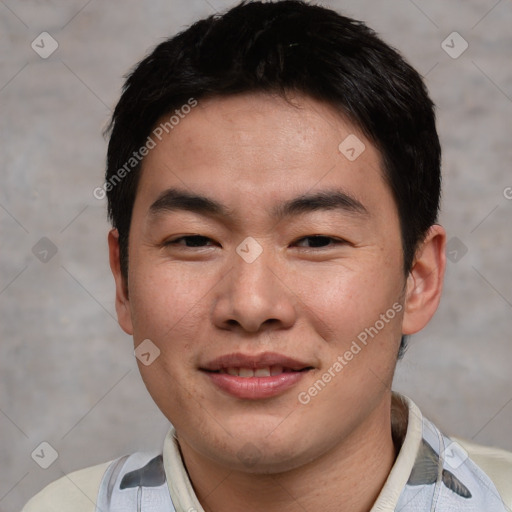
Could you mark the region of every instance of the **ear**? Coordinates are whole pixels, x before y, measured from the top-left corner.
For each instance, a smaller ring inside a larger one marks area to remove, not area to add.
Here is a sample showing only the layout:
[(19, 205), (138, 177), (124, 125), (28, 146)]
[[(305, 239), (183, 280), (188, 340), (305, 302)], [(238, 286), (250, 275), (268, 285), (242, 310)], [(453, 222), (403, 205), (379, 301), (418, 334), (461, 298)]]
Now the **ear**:
[(439, 225), (432, 225), (423, 242), (416, 252), (414, 262), (406, 282), (405, 307), (402, 328), (402, 334), (407, 335), (414, 334), (426, 326), (434, 314), (440, 302), (446, 263), (445, 247), (446, 243), (446, 233), (443, 227)]
[(128, 295), (128, 289), (127, 284), (121, 272), (119, 240), (119, 235), (117, 229), (112, 229), (108, 235), (109, 256), (110, 266), (115, 281), (116, 291), (116, 296), (115, 303), (118, 320), (121, 327), (127, 334), (132, 335), (133, 331), (130, 306)]

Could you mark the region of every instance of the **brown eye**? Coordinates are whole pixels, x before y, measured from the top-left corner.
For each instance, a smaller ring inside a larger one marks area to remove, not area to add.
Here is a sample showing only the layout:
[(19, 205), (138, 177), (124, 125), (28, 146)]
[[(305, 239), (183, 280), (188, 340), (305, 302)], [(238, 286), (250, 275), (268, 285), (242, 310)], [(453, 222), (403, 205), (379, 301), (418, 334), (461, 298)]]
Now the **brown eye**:
[[(308, 248), (322, 248), (330, 246), (328, 245), (337, 245), (345, 241), (331, 237), (319, 235), (314, 235), (301, 238), (296, 244)], [(310, 245), (306, 246), (299, 244), (303, 241), (309, 241)], [(334, 242), (333, 244), (329, 243)]]
[(212, 240), (209, 238), (204, 236), (198, 235), (190, 235), (188, 236), (183, 236), (169, 241), (164, 244), (167, 246), (173, 246), (171, 245), (179, 246), (183, 246), (192, 248), (195, 247), (204, 247), (207, 242)]

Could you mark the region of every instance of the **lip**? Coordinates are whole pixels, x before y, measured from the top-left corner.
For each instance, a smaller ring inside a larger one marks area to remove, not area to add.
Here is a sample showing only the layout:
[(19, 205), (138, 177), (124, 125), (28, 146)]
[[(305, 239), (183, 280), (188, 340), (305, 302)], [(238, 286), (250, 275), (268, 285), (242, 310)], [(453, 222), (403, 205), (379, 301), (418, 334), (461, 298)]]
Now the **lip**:
[(200, 367), (201, 370), (216, 371), (226, 368), (235, 367), (240, 367), (256, 369), (271, 366), (280, 366), (294, 370), (299, 370), (313, 366), (311, 364), (274, 352), (266, 352), (256, 355), (251, 355), (240, 353), (236, 353), (226, 354), (216, 358)]
[[(239, 353), (226, 354), (211, 361), (202, 367), (200, 369), (211, 382), (221, 390), (237, 398), (255, 400), (277, 396), (298, 383), (313, 367), (308, 363), (273, 352), (267, 352), (257, 355), (250, 355)], [(258, 377), (241, 377), (223, 373), (215, 373), (223, 369), (232, 368), (245, 368), (258, 369), (272, 366), (281, 366), (287, 369), (296, 371), (286, 371), (277, 375)]]
[(303, 371), (291, 372), (268, 377), (238, 377), (227, 374), (214, 373), (204, 371), (205, 375), (220, 389), (237, 398), (255, 400), (268, 398), (276, 396), (282, 393), (296, 384), (304, 377), (308, 370)]

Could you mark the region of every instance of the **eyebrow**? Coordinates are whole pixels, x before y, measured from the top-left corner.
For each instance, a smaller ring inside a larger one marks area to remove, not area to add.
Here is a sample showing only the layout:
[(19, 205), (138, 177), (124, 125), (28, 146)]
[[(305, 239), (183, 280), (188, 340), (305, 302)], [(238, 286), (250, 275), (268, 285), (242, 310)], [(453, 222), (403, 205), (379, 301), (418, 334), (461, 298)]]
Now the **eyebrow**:
[[(278, 221), (288, 217), (297, 216), (317, 211), (328, 210), (337, 210), (349, 214), (355, 214), (366, 217), (370, 213), (361, 202), (351, 195), (339, 189), (334, 189), (305, 194), (289, 200), (274, 206), (271, 212), (272, 217)], [(171, 188), (164, 191), (149, 208), (149, 213), (152, 217), (164, 212), (181, 211), (188, 211), (205, 216), (224, 218), (231, 218), (235, 217), (234, 211), (221, 203), (211, 198), (176, 188)]]

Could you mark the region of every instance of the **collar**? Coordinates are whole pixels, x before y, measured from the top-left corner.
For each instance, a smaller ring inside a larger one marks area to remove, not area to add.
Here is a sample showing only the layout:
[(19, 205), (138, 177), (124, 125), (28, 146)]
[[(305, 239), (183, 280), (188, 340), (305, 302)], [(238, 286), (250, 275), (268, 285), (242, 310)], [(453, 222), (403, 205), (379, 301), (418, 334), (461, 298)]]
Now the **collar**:
[(404, 395), (393, 393), (391, 413), (392, 421), (392, 433), (396, 444), (400, 443), (401, 445), (398, 455), (386, 481), (377, 499), (370, 512), (394, 512), (401, 495), (413, 468), (422, 439), (423, 423), (423, 417), (421, 412), (414, 402)]

